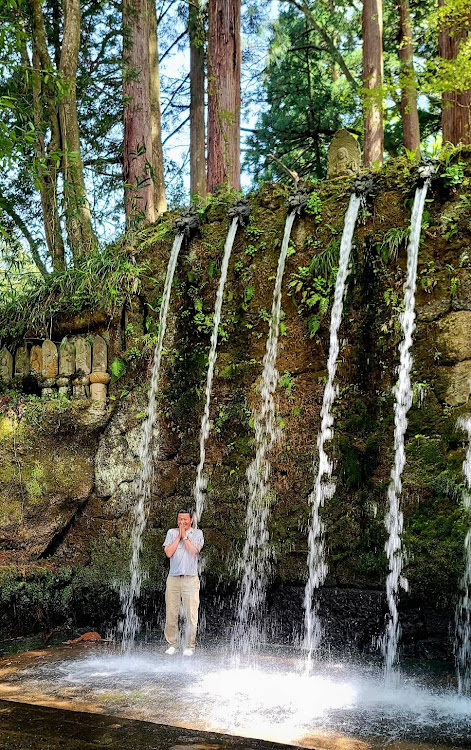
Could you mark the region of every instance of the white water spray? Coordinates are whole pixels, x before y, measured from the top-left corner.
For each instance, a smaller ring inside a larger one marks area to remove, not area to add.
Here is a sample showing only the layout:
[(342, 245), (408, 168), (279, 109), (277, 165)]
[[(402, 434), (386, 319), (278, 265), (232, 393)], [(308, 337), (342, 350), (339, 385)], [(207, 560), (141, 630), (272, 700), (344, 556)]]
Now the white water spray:
[(278, 380), (276, 362), (281, 310), (282, 283), (288, 246), (296, 212), (292, 211), (287, 217), (279, 258), (270, 319), (269, 331), (263, 363), (263, 371), (261, 379), (261, 404), (254, 416), (254, 426), (256, 454), (246, 473), (248, 484), (248, 501), (246, 517), (246, 538), (243, 552), (238, 567), (241, 578), (238, 603), (238, 615), (233, 642), (233, 649), (247, 654), (263, 641), (263, 625), (261, 621), (271, 555), (267, 522), (272, 494), (269, 483), (271, 465), (267, 456), (279, 437), (280, 431), (276, 421), (274, 395)]
[(222, 306), (229, 261), (239, 222), (239, 217), (235, 216), (232, 220), (225, 244), (219, 284), (216, 299), (214, 314), (213, 328), (211, 337), (206, 388), (205, 408), (201, 423), (199, 444), (200, 450), (200, 457), (194, 489), (194, 493), (196, 509), (196, 523), (200, 520), (204, 505), (207, 481), (204, 475), (204, 468), (206, 452), (206, 444), (210, 430), (210, 406), (214, 368), (217, 356), (218, 331), (221, 317)]
[(124, 653), (130, 651), (140, 627), (140, 621), (136, 609), (136, 601), (139, 596), (144, 575), (140, 563), (140, 555), (142, 547), (142, 537), (146, 525), (153, 478), (153, 433), (156, 422), (156, 396), (159, 382), (160, 366), (173, 278), (179, 253), (183, 242), (184, 234), (180, 232), (175, 238), (172, 248), (167, 269), (159, 320), (159, 329), (148, 396), (148, 407), (147, 416), (143, 424), (143, 432), (139, 450), (140, 470), (134, 484), (135, 505), (133, 509), (134, 521), (131, 537), (132, 549), (130, 564), (130, 583), (121, 583), (120, 594), (123, 616), (123, 632), (121, 648)]
[(415, 295), (418, 253), (420, 239), (422, 216), (430, 179), (428, 175), (422, 186), (417, 188), (412, 211), (410, 230), (410, 237), (407, 254), (407, 277), (404, 287), (404, 309), (400, 317), (403, 334), (399, 349), (400, 359), (397, 383), (395, 387), (395, 421), (394, 444), (395, 456), (388, 489), (388, 508), (385, 523), (389, 535), (385, 548), (389, 564), (389, 572), (386, 582), (386, 592), (389, 614), (384, 634), (381, 640), (381, 648), (384, 658), (385, 679), (392, 683), (396, 677), (397, 650), (400, 634), (398, 606), (399, 588), (408, 589), (408, 581), (402, 576), (403, 554), (401, 538), (403, 526), (403, 517), (399, 499), (402, 489), (401, 477), (405, 464), (404, 438), (407, 427), (407, 414), (412, 404), (413, 396), (410, 378), (412, 363), (411, 349), (413, 333), (415, 329)]
[(314, 487), (309, 497), (309, 501), (312, 509), (311, 522), (308, 538), (308, 579), (306, 584), (304, 601), (305, 619), (304, 647), (307, 651), (307, 669), (310, 669), (313, 653), (319, 645), (322, 635), (322, 631), (317, 604), (314, 600), (315, 591), (324, 583), (328, 571), (324, 550), (324, 525), (320, 517), (320, 510), (326, 499), (330, 499), (335, 491), (335, 483), (331, 481), (333, 464), (326, 452), (325, 447), (326, 442), (332, 439), (334, 420), (332, 409), (337, 393), (334, 383), (337, 367), (339, 348), (338, 331), (341, 323), (352, 241), (355, 225), (362, 198), (352, 193), (346, 215), (340, 249), (339, 265), (336, 280), (331, 317), (329, 355), (327, 365), (328, 377), (324, 392), (321, 413), (321, 425), (317, 440), (317, 473)]
[[(461, 581), (461, 596), (456, 609), (455, 642), (456, 668), (458, 687), (458, 693), (463, 694), (471, 694), (471, 525), (467, 532), (464, 543), (465, 571)], [(466, 485), (462, 498), (464, 509), (471, 520), (471, 416), (458, 420), (458, 426), (467, 432), (468, 445), (465, 459), (463, 463), (463, 471)]]

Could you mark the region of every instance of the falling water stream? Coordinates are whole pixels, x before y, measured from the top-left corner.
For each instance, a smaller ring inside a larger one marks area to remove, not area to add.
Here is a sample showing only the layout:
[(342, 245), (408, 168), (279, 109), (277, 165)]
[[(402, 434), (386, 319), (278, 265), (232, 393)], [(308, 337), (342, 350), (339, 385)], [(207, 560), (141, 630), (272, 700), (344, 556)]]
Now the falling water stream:
[(407, 591), (408, 581), (402, 576), (403, 556), (401, 537), (404, 522), (399, 500), (402, 489), (401, 477), (405, 464), (404, 438), (407, 427), (407, 414), (412, 404), (412, 391), (410, 377), (412, 362), (411, 352), (412, 338), (415, 327), (415, 295), (418, 253), (424, 204), (430, 182), (430, 170), (422, 185), (417, 188), (412, 211), (407, 259), (407, 277), (404, 287), (404, 309), (400, 317), (403, 334), (399, 349), (400, 359), (397, 383), (395, 389), (395, 403), (394, 462), (391, 472), (388, 490), (388, 508), (385, 523), (389, 535), (385, 547), (389, 565), (389, 572), (386, 582), (386, 591), (389, 614), (384, 634), (381, 640), (381, 648), (384, 658), (385, 677), (387, 682), (392, 682), (398, 677), (395, 667), (397, 660), (397, 651), (400, 634), (398, 607), (399, 587)]
[[(456, 668), (459, 694), (469, 694), (471, 690), (471, 526), (466, 535), (464, 545), (465, 571), (461, 581), (461, 596), (456, 609), (455, 644)], [(458, 425), (467, 433), (468, 445), (465, 459), (463, 463), (463, 470), (466, 486), (463, 492), (463, 507), (471, 519), (471, 417), (459, 419)]]
[(142, 437), (139, 450), (140, 469), (134, 484), (135, 505), (133, 510), (134, 520), (131, 537), (132, 549), (130, 564), (130, 583), (121, 583), (120, 592), (122, 611), (124, 617), (122, 635), (122, 652), (131, 651), (141, 623), (135, 605), (140, 593), (143, 577), (140, 561), (140, 555), (142, 547), (142, 536), (145, 528), (152, 485), (153, 469), (153, 435), (156, 422), (156, 397), (159, 381), (160, 366), (172, 285), (177, 261), (185, 233), (179, 232), (175, 238), (171, 251), (166, 274), (162, 302), (160, 310), (158, 339), (155, 347), (153, 367), (148, 394), (148, 411), (143, 426)]
[(324, 500), (333, 497), (336, 485), (331, 481), (333, 464), (326, 452), (325, 447), (326, 442), (332, 439), (334, 419), (332, 412), (332, 407), (336, 397), (336, 390), (334, 386), (339, 348), (338, 332), (342, 317), (344, 296), (349, 269), (349, 262), (353, 235), (362, 197), (354, 193), (350, 197), (349, 207), (346, 215), (340, 249), (339, 265), (336, 280), (331, 317), (329, 355), (327, 365), (328, 377), (324, 392), (321, 413), (321, 425), (317, 440), (317, 473), (314, 487), (310, 495), (309, 500), (312, 509), (311, 522), (308, 539), (308, 579), (306, 584), (304, 601), (305, 619), (304, 647), (307, 651), (307, 669), (310, 670), (313, 652), (319, 646), (322, 630), (317, 605), (314, 599), (315, 592), (323, 583), (327, 574), (327, 566), (324, 553), (323, 523), (320, 517), (320, 509), (324, 504)]
[(239, 216), (233, 216), (225, 244), (220, 277), (215, 306), (213, 328), (211, 337), (205, 397), (205, 407), (201, 423), (199, 444), (200, 452), (200, 457), (194, 489), (194, 493), (196, 509), (196, 521), (199, 522), (204, 507), (205, 493), (207, 482), (204, 476), (204, 469), (206, 450), (206, 443), (210, 430), (210, 406), (214, 368), (217, 356), (218, 331), (220, 322), (223, 299), (229, 261), (239, 222)]
[(279, 428), (276, 421), (274, 395), (278, 379), (276, 364), (281, 309), (282, 283), (288, 246), (296, 211), (291, 211), (287, 216), (279, 258), (266, 349), (263, 361), (263, 370), (261, 380), (261, 404), (254, 416), (255, 458), (250, 464), (246, 473), (248, 485), (248, 502), (246, 516), (246, 538), (244, 548), (238, 564), (240, 579), (237, 619), (233, 642), (233, 648), (239, 653), (249, 653), (255, 645), (260, 645), (263, 639), (262, 613), (271, 554), (268, 542), (267, 522), (272, 492), (269, 485), (270, 465), (268, 454), (279, 437)]

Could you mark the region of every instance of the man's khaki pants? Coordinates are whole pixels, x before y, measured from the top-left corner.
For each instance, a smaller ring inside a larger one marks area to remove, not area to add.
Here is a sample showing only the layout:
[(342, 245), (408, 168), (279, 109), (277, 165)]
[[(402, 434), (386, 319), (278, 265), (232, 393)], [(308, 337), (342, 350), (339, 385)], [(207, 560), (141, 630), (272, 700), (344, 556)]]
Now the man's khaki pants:
[(178, 643), (178, 619), (180, 607), (180, 603), (182, 603), (186, 622), (185, 632), (188, 633), (185, 646), (191, 648), (195, 648), (195, 643), (198, 620), (199, 596), (200, 582), (198, 576), (173, 576), (169, 575), (167, 579), (166, 592), (165, 598), (166, 604), (166, 620), (164, 634), (167, 642), (172, 646), (177, 647)]

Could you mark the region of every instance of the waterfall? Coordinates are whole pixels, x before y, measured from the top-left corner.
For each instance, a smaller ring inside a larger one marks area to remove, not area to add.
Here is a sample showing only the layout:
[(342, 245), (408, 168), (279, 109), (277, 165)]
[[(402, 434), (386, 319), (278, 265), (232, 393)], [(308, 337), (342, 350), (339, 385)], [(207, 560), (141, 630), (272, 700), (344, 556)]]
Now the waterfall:
[(153, 477), (153, 433), (156, 422), (156, 397), (159, 381), (160, 364), (173, 279), (177, 261), (185, 233), (180, 232), (176, 235), (172, 248), (167, 269), (159, 318), (159, 329), (148, 396), (148, 405), (147, 416), (143, 424), (143, 431), (139, 450), (140, 468), (134, 484), (134, 492), (135, 504), (133, 510), (134, 520), (131, 537), (132, 549), (130, 564), (130, 584), (121, 584), (120, 595), (124, 620), (123, 624), (122, 651), (128, 651), (132, 648), (140, 623), (135, 606), (140, 593), (143, 577), (143, 572), (140, 565), (140, 555), (142, 547), (142, 537), (146, 524)]
[(385, 548), (389, 564), (389, 572), (386, 582), (386, 591), (389, 614), (384, 634), (381, 640), (381, 648), (384, 658), (385, 677), (389, 683), (394, 680), (400, 630), (398, 608), (399, 587), (407, 590), (409, 582), (402, 576), (403, 556), (401, 539), (403, 520), (399, 499), (402, 489), (401, 478), (405, 463), (404, 439), (407, 426), (407, 414), (412, 402), (412, 391), (410, 377), (412, 358), (410, 351), (415, 324), (415, 295), (418, 253), (424, 204), (430, 180), (430, 171), (421, 186), (417, 188), (412, 211), (409, 242), (407, 254), (407, 277), (404, 287), (404, 309), (400, 317), (403, 335), (399, 348), (400, 360), (397, 383), (395, 387), (395, 400), (394, 462), (391, 472), (387, 496), (388, 500), (388, 508), (385, 523), (389, 535)]
[(270, 465), (267, 455), (278, 439), (280, 431), (276, 421), (274, 395), (278, 379), (276, 364), (281, 309), (282, 283), (288, 246), (296, 213), (294, 209), (287, 216), (278, 264), (266, 349), (263, 361), (263, 371), (261, 381), (261, 404), (254, 416), (254, 431), (256, 454), (246, 473), (248, 485), (248, 502), (246, 516), (246, 538), (244, 548), (238, 566), (241, 582), (239, 587), (237, 621), (233, 641), (233, 649), (249, 653), (255, 645), (263, 640), (263, 628), (261, 619), (271, 555), (268, 543), (269, 537), (267, 523), (272, 493), (269, 485)]
[[(465, 571), (461, 581), (461, 596), (456, 609), (455, 646), (456, 668), (459, 694), (467, 694), (471, 693), (471, 527), (469, 527), (464, 541)], [(471, 517), (471, 416), (458, 420), (458, 426), (467, 432), (468, 445), (465, 459), (463, 463), (463, 470), (466, 487), (463, 493), (463, 505), (469, 519)]]
[(217, 356), (218, 331), (220, 322), (224, 291), (229, 261), (239, 222), (239, 218), (236, 214), (232, 219), (225, 243), (220, 279), (216, 299), (213, 326), (211, 338), (206, 386), (206, 393), (205, 408), (201, 423), (199, 444), (200, 452), (200, 457), (194, 489), (194, 493), (196, 508), (196, 521), (199, 522), (203, 509), (205, 498), (204, 494), (207, 482), (203, 474), (206, 454), (206, 443), (210, 430), (210, 405), (214, 368)]
[(309, 670), (313, 652), (319, 645), (322, 633), (317, 604), (314, 600), (315, 591), (324, 583), (327, 573), (327, 565), (325, 561), (323, 532), (324, 528), (319, 512), (325, 500), (331, 498), (335, 491), (335, 485), (331, 480), (333, 465), (325, 450), (325, 443), (333, 438), (334, 417), (331, 410), (337, 394), (334, 386), (339, 348), (338, 332), (342, 317), (344, 296), (349, 269), (349, 262), (353, 235), (357, 217), (362, 198), (354, 192), (350, 198), (349, 206), (346, 215), (340, 249), (339, 265), (336, 280), (331, 317), (329, 353), (327, 365), (328, 377), (323, 396), (320, 430), (317, 439), (317, 472), (314, 487), (309, 497), (311, 508), (311, 524), (308, 537), (308, 578), (305, 589), (304, 605), (305, 615), (304, 647), (307, 651), (307, 666)]

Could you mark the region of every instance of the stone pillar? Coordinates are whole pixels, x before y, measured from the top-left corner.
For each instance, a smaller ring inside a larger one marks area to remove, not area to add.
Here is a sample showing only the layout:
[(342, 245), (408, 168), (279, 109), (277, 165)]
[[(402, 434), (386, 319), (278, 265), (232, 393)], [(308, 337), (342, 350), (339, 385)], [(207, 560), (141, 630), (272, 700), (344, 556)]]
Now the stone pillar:
[(88, 397), (89, 393), (90, 376), (91, 368), (91, 348), (89, 343), (82, 337), (78, 337), (75, 341), (75, 374), (72, 379), (73, 387), (73, 397), (80, 398)]
[(108, 363), (107, 350), (107, 344), (103, 337), (96, 335), (93, 341), (92, 372), (107, 372)]
[(50, 340), (45, 340), (42, 345), (42, 367), (39, 385), (42, 390), (42, 397), (46, 398), (50, 397), (54, 394), (58, 372), (58, 354), (56, 345)]
[(75, 371), (75, 351), (74, 342), (66, 337), (64, 337), (59, 347), (59, 377), (57, 381), (59, 389), (59, 394), (68, 397), (71, 395), (71, 377)]
[(38, 379), (41, 377), (42, 371), (42, 348), (38, 345), (34, 345), (31, 350), (30, 355), (30, 369), (31, 375)]
[(15, 377), (23, 378), (28, 376), (30, 371), (30, 366), (29, 353), (27, 347), (23, 346), (18, 348), (15, 353)]
[(13, 357), (9, 351), (5, 348), (0, 350), (0, 379), (8, 384), (12, 380), (13, 374)]
[(101, 372), (97, 371), (98, 372), (92, 372), (90, 376), (90, 381), (91, 385), (90, 387), (92, 400), (101, 401), (105, 401), (107, 393), (107, 385), (110, 380), (110, 374), (106, 372), (102, 371)]

